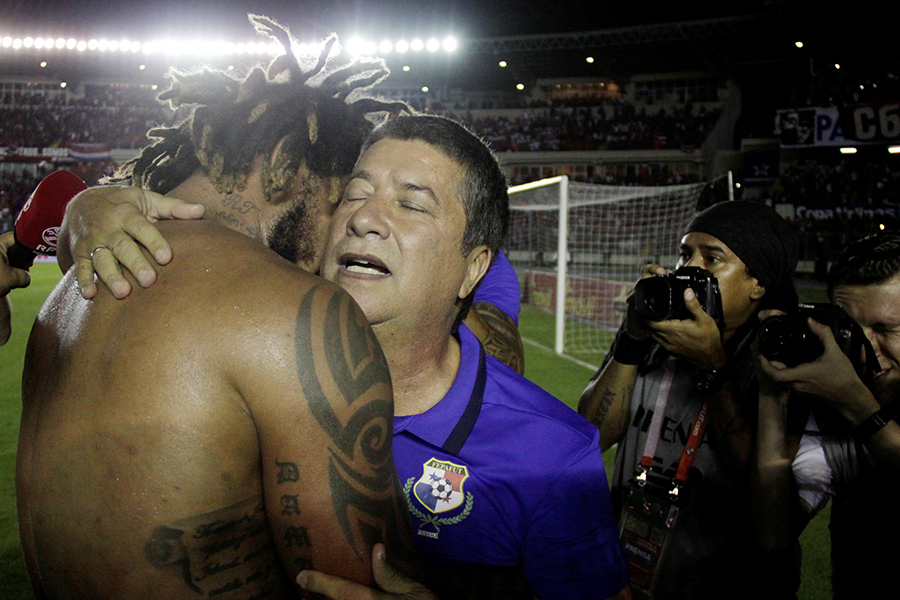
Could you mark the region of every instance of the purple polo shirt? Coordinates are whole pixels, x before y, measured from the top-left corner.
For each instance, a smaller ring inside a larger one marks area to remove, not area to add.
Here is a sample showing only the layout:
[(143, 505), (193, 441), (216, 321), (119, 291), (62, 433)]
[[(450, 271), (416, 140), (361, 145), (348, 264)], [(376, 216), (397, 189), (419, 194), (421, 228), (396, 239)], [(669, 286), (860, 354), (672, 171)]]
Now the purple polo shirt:
[(621, 551), (599, 446), (597, 429), (557, 399), (491, 357), (485, 355), (478, 340), (464, 325), (459, 328), (461, 361), (456, 380), (445, 398), (423, 414), (395, 418), (394, 457), (400, 481), (409, 504), (417, 548), (425, 565), (480, 564), (504, 566), (521, 565), (535, 595), (543, 599), (609, 598), (627, 584), (627, 569)]

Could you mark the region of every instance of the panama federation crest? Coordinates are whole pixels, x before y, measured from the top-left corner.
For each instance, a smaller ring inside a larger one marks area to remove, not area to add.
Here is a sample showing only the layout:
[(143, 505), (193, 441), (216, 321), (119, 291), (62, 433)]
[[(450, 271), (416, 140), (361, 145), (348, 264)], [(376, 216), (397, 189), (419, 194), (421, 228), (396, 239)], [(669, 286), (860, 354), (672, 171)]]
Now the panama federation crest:
[[(465, 493), (463, 487), (469, 476), (468, 467), (431, 457), (423, 466), (423, 475), (417, 480), (410, 476), (404, 487), (410, 512), (422, 521), (418, 534), (436, 538), (442, 525), (452, 525), (465, 519), (472, 510), (474, 499), (471, 492)], [(462, 511), (453, 516), (440, 517), (436, 516), (458, 508), (464, 505)], [(423, 507), (432, 514), (421, 511), (418, 507)], [(431, 525), (431, 528), (423, 529), (426, 525)], [(413, 495), (418, 502), (413, 502)]]
[(434, 513), (443, 513), (454, 509), (460, 506), (464, 500), (463, 486), (465, 481), (469, 477), (468, 468), (448, 461), (432, 458), (423, 465), (423, 475), (415, 482), (413, 490), (415, 496), (424, 506)]

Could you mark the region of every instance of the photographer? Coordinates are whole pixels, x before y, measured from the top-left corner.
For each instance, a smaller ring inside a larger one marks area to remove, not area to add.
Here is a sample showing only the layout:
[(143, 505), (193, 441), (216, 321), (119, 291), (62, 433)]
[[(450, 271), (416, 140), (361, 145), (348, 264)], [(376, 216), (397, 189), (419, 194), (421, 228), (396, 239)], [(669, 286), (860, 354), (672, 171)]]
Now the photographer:
[(884, 231), (849, 244), (836, 258), (829, 275), (829, 297), (861, 326), (872, 347), (878, 365), (865, 364), (866, 370), (876, 374), (867, 387), (854, 366), (866, 358), (844, 355), (829, 327), (810, 319), (807, 326), (821, 341), (825, 352), (814, 360), (792, 367), (760, 357), (761, 372), (772, 381), (814, 400), (813, 415), (792, 465), (802, 507), (810, 517), (833, 498), (830, 527), (832, 546), (832, 581), (834, 598), (878, 597), (883, 594), (882, 580), (900, 562), (900, 550), (891, 542), (900, 536), (900, 525), (893, 505), (900, 491), (896, 470), (900, 467), (900, 427), (895, 420), (900, 412), (900, 231)]
[[(598, 427), (603, 449), (618, 443), (612, 487), (624, 542), (632, 560), (632, 588), (638, 598), (642, 587), (653, 598), (746, 598), (792, 596), (799, 582), (792, 561), (773, 562), (756, 548), (750, 516), (749, 464), (755, 432), (756, 398), (755, 377), (749, 349), (756, 328), (759, 309), (792, 306), (797, 302), (791, 279), (797, 262), (797, 241), (788, 223), (765, 204), (739, 201), (717, 204), (695, 216), (682, 239), (678, 267), (702, 267), (717, 279), (722, 308), (720, 322), (702, 309), (700, 299), (708, 306), (715, 305), (690, 288), (682, 293), (687, 314), (654, 322), (640, 317), (632, 294), (624, 322), (605, 362), (581, 397), (578, 411)], [(667, 274), (659, 264), (644, 266), (641, 279)], [(642, 514), (640, 506), (653, 506), (655, 515)], [(642, 537), (641, 529), (652, 532)]]

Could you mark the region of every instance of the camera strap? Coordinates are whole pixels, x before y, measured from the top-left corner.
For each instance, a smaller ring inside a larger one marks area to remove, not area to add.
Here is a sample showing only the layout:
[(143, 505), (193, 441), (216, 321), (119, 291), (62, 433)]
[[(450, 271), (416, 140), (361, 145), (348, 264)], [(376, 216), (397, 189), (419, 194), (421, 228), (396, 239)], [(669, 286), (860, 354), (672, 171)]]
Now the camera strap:
[[(664, 365), (664, 370), (654, 407), (654, 411), (649, 428), (640, 463), (635, 476), (636, 485), (641, 486), (647, 483), (647, 474), (652, 466), (661, 431), (665, 410), (673, 381), (676, 367), (676, 360), (670, 358)], [(708, 403), (704, 402), (692, 425), (691, 430), (682, 453), (672, 484), (671, 494), (677, 499), (679, 489), (686, 483), (687, 475), (705, 429), (708, 410)]]
[(680, 490), (686, 483), (689, 470), (694, 459), (705, 429), (708, 406), (705, 401), (692, 425), (671, 484), (663, 486), (648, 480), (661, 430), (663, 418), (676, 368), (676, 359), (666, 361), (642, 457), (634, 479), (630, 483), (620, 518), (620, 533), (625, 555), (628, 561), (633, 595), (637, 599), (649, 597), (656, 569), (664, 552), (669, 533), (674, 525), (679, 512)]

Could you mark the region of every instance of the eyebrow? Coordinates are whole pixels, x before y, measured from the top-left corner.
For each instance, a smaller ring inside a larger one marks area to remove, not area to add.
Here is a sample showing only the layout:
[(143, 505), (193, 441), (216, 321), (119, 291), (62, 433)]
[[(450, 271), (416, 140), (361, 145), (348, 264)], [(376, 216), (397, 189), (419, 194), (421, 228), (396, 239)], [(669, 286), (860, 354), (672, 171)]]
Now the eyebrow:
[[(440, 198), (435, 193), (432, 189), (426, 186), (421, 186), (412, 182), (406, 181), (395, 181), (394, 184), (404, 190), (416, 193), (422, 193), (428, 196), (434, 202), (439, 205), (441, 204)], [(362, 179), (370, 184), (374, 178), (371, 172), (364, 169), (354, 172), (351, 176), (351, 181), (355, 179)]]
[[(696, 247), (699, 249), (708, 252), (719, 252), (723, 254), (727, 254), (727, 249), (724, 245), (712, 244), (701, 244)], [(681, 250), (688, 249), (693, 250), (693, 247), (687, 244), (681, 244)]]

